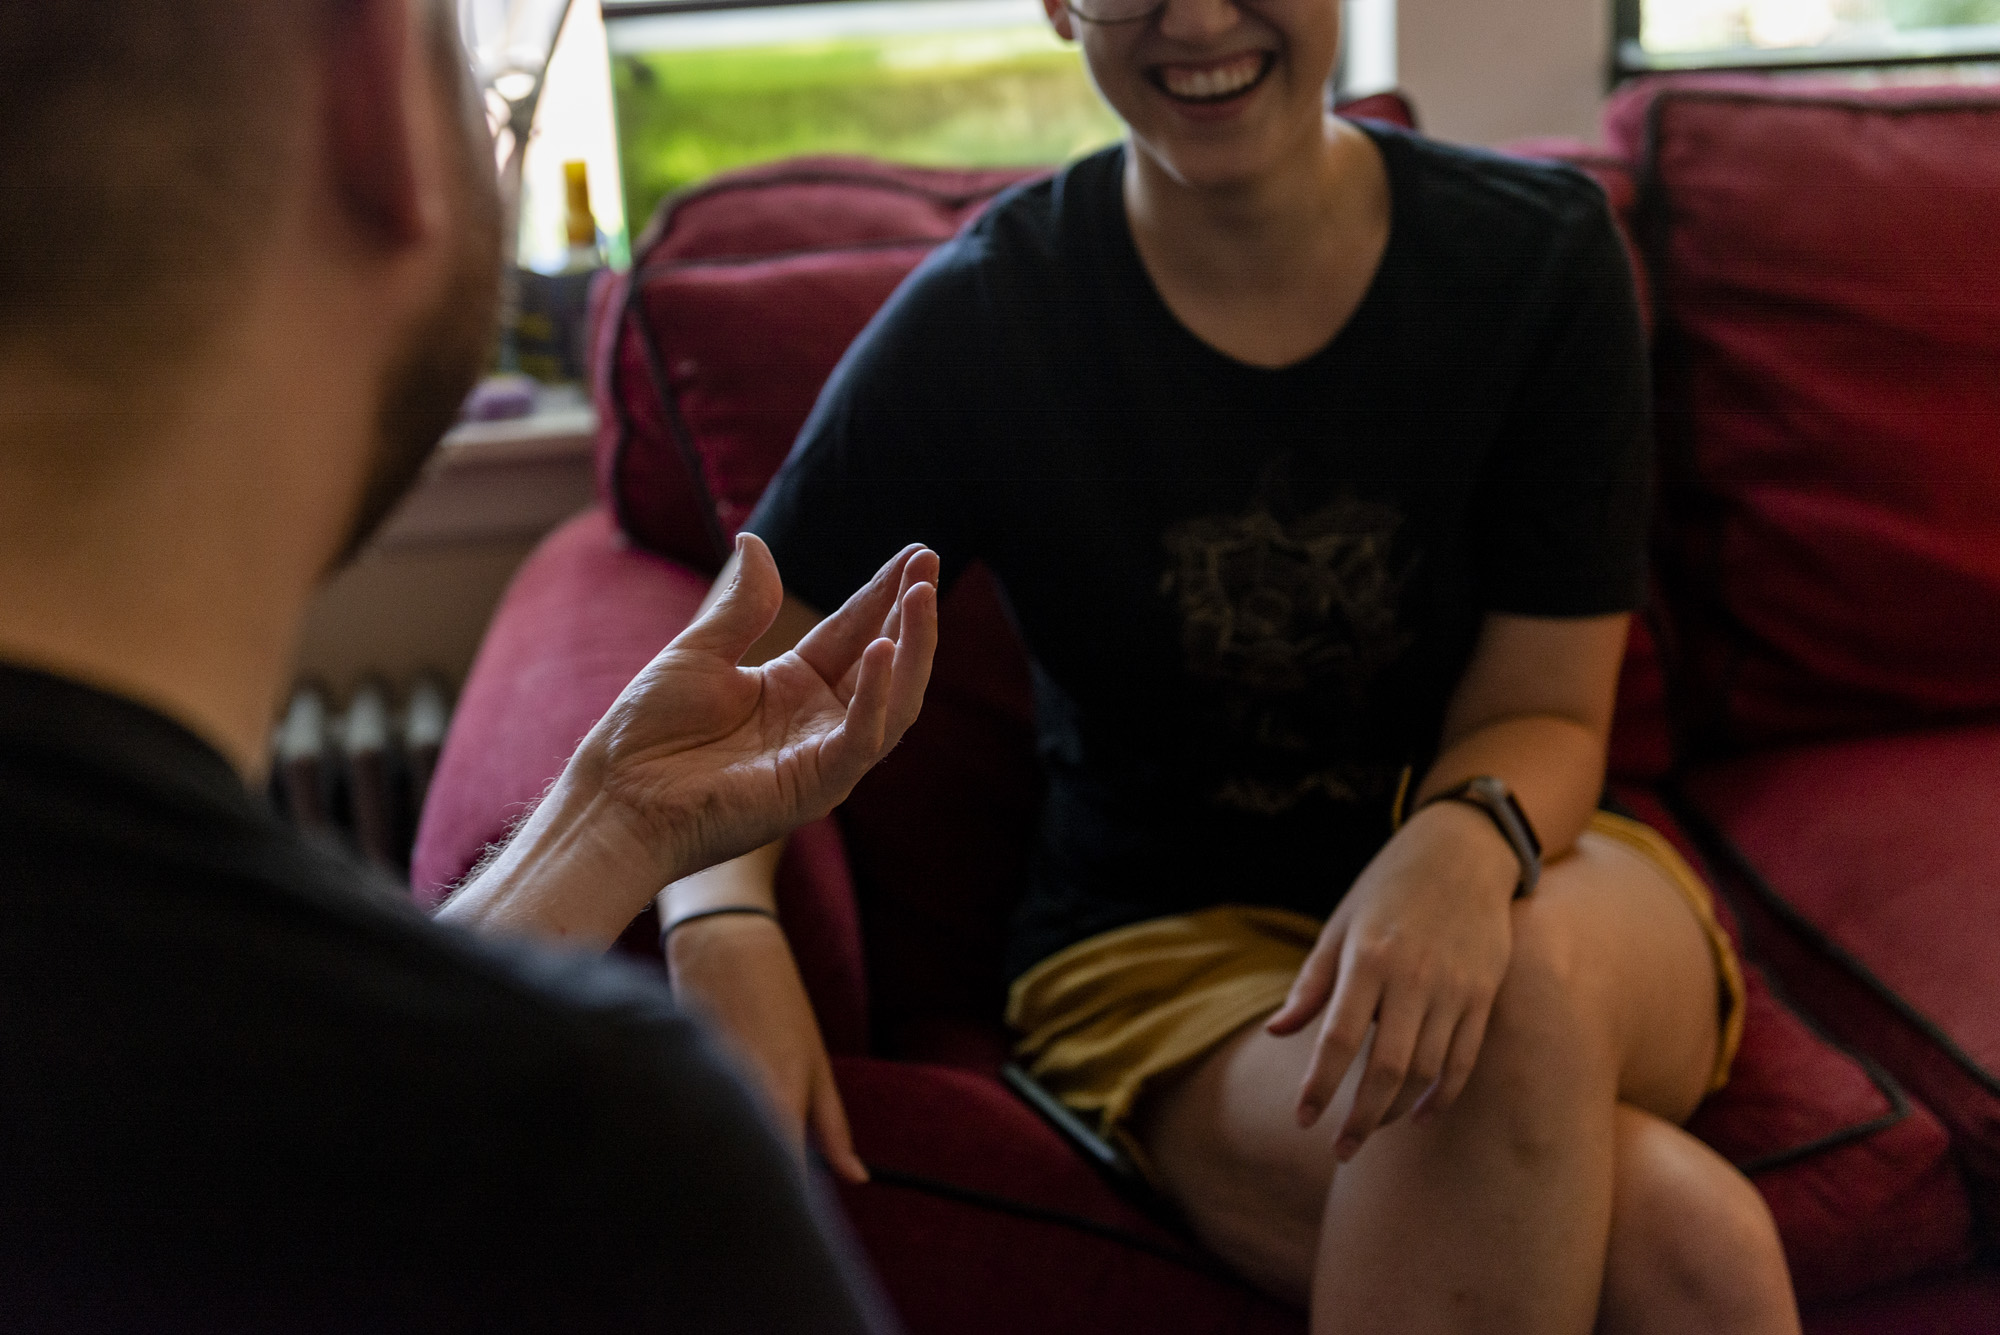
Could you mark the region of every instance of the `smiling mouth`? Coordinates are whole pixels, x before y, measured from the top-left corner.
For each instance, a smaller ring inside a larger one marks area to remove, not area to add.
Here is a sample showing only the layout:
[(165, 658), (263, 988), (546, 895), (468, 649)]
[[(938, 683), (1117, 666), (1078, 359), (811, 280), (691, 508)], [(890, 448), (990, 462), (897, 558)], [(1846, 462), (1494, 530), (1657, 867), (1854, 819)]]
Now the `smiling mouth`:
[(1157, 66), (1148, 71), (1148, 77), (1160, 91), (1176, 101), (1197, 104), (1215, 104), (1241, 97), (1260, 85), (1275, 66), (1275, 53), (1254, 52), (1221, 62), (1202, 66), (1174, 65)]

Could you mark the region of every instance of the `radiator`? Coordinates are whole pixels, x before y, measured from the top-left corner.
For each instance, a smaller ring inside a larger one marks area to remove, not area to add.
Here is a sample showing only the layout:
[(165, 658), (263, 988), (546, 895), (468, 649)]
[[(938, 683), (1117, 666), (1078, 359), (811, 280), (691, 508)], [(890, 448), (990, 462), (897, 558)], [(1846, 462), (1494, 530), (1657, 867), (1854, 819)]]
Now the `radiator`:
[(341, 842), (397, 879), (406, 881), (416, 827), (450, 718), (453, 693), (436, 677), (421, 677), (398, 693), (379, 680), (363, 680), (343, 702), (317, 683), (299, 684), (273, 734), (270, 797), (278, 811), (303, 829)]

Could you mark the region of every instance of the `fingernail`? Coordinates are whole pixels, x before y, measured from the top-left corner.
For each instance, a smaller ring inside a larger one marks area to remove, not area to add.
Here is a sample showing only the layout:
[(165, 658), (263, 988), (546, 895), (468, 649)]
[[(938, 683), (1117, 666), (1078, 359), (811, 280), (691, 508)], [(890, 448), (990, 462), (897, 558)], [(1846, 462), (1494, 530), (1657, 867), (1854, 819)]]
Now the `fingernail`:
[(1350, 1161), (1358, 1151), (1361, 1143), (1358, 1139), (1348, 1136), (1343, 1136), (1336, 1144), (1336, 1158), (1343, 1163)]
[(1297, 1113), (1298, 1122), (1303, 1127), (1309, 1127), (1318, 1116), (1321, 1108), (1316, 1104), (1309, 1102), (1300, 1103)]

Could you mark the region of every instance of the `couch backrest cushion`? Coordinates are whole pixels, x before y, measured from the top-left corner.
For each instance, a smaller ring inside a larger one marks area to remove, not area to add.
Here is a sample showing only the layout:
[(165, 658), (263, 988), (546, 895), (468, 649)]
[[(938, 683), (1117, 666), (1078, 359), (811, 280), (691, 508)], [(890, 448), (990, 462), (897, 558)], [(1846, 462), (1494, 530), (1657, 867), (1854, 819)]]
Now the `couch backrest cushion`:
[(964, 172), (904, 167), (852, 158), (805, 158), (729, 174), (665, 203), (636, 250), (632, 279), (604, 305), (598, 451), (600, 483), (625, 531), (640, 544), (706, 570), (718, 569), (731, 539), (785, 456), (831, 368), (862, 327), (916, 263), (1009, 185), (1036, 171)]
[(1676, 617), (1692, 721), (1706, 745), (1729, 748), (2000, 711), (2000, 221), (2000, 90), (1797, 91), (1741, 84), (1662, 87), (1630, 96), (1612, 109), (1613, 136), (1645, 132), (1641, 212), (1656, 288), (1659, 421), (1669, 546), (1663, 571)]

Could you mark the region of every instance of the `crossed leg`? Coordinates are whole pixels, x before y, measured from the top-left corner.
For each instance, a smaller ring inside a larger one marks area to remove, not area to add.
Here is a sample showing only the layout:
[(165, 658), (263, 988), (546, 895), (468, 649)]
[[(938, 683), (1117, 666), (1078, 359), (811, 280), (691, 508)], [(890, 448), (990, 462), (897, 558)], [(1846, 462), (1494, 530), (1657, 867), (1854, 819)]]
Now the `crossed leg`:
[(1337, 1173), (1333, 1146), (1362, 1063), (1314, 1129), (1299, 1130), (1292, 1110), (1319, 1026), (1279, 1039), (1252, 1025), (1145, 1103), (1135, 1127), (1164, 1185), (1211, 1247), (1255, 1284), (1311, 1308), (1313, 1332), (1659, 1332), (1693, 1330), (1791, 1335), (1799, 1324), (1774, 1224), (1749, 1182), (1678, 1127), (1701, 1098), (1717, 1044), (1715, 967), (1705, 936), (1676, 890), (1631, 850), (1587, 833), (1574, 854), (1549, 868), (1535, 896), (1514, 905), (1514, 950), (1472, 1079), (1450, 1111), (1422, 1126), (1403, 1119), (1381, 1130)]

